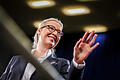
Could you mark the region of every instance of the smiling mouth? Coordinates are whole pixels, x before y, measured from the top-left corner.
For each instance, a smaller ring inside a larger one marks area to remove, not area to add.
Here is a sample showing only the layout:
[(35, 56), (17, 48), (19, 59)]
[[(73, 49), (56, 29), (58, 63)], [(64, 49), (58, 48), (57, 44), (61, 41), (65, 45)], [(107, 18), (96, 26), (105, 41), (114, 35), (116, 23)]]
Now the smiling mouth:
[(50, 36), (47, 37), (52, 38), (56, 43), (56, 38), (53, 36), (48, 35)]

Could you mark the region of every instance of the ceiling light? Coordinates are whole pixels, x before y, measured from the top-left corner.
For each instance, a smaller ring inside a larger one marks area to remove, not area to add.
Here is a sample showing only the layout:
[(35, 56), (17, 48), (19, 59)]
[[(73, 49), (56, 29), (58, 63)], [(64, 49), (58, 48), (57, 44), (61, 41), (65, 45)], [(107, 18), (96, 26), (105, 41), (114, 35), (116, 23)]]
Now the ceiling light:
[(56, 3), (52, 0), (31, 0), (26, 3), (32, 8), (36, 8), (36, 9), (40, 8), (44, 8), (54, 6), (55, 4)]
[(62, 7), (62, 11), (65, 15), (70, 16), (75, 16), (80, 15), (89, 14), (90, 13), (90, 9), (88, 7), (84, 6), (67, 6), (63, 8)]
[(106, 26), (102, 25), (91, 25), (89, 26), (84, 26), (83, 29), (85, 32), (88, 31), (90, 32), (94, 30), (96, 32), (104, 32), (108, 31), (108, 28)]
[(37, 21), (33, 22), (34, 27), (37, 28), (38, 28), (42, 21)]

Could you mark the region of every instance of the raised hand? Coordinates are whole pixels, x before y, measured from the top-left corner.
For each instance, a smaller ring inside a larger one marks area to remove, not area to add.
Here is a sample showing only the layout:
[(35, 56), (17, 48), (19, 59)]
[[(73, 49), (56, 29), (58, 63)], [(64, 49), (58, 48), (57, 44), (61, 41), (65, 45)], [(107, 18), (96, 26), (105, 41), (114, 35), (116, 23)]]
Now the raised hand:
[(96, 31), (92, 31), (89, 35), (89, 32), (86, 32), (82, 38), (80, 38), (79, 42), (78, 40), (74, 47), (73, 58), (75, 62), (79, 64), (83, 64), (83, 62), (88, 56), (99, 44), (100, 43), (96, 43), (94, 46), (93, 43), (95, 42), (97, 35), (98, 34), (94, 34), (95, 32)]

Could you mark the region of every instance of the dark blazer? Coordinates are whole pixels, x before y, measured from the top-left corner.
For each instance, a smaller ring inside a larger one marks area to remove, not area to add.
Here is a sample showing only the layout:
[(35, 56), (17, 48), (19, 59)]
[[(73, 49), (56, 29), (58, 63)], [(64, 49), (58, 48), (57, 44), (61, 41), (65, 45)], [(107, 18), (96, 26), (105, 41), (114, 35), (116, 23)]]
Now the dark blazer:
[[(82, 74), (82, 69), (76, 69), (73, 65), (73, 64), (70, 65), (69, 61), (65, 59), (61, 58), (56, 58), (56, 57), (52, 55), (50, 56), (46, 59), (46, 60), (52, 64), (56, 69), (63, 77), (64, 78), (66, 79), (64, 80), (80, 80), (81, 72)], [(21, 80), (22, 77), (25, 69), (28, 62), (26, 62), (22, 56), (13, 56), (8, 65), (5, 71), (0, 78), (0, 80)], [(30, 80), (40, 80), (40, 78), (38, 77), (36, 72), (35, 71), (32, 75)]]

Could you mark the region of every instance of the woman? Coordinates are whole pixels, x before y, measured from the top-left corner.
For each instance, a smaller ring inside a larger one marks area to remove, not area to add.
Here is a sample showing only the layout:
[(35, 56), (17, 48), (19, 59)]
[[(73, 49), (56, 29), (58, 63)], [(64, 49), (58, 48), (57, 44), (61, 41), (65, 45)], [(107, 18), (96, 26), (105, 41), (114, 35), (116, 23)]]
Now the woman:
[[(90, 33), (90, 34), (88, 37), (89, 32), (86, 32), (84, 36), (78, 41), (77, 42), (74, 47), (73, 55), (73, 59), (71, 65), (70, 65), (68, 60), (61, 58), (57, 58), (54, 54), (54, 48), (58, 43), (60, 39), (63, 34), (62, 29), (63, 29), (63, 25), (60, 20), (54, 18), (50, 18), (45, 20), (39, 25), (39, 27), (36, 32), (34, 38), (33, 48), (31, 52), (34, 57), (41, 63), (46, 60), (55, 67), (58, 72), (63, 76), (63, 78), (71, 80), (80, 80), (80, 78), (83, 68), (85, 65), (84, 59), (85, 60), (87, 58), (91, 51), (93, 51), (99, 44), (100, 43), (96, 43), (94, 46), (93, 44), (97, 36), (97, 34), (94, 35), (94, 31)], [(40, 78), (36, 72), (36, 68), (30, 63), (25, 61), (21, 56), (14, 56), (9, 63), (5, 71), (1, 77), (0, 80), (40, 80)]]

